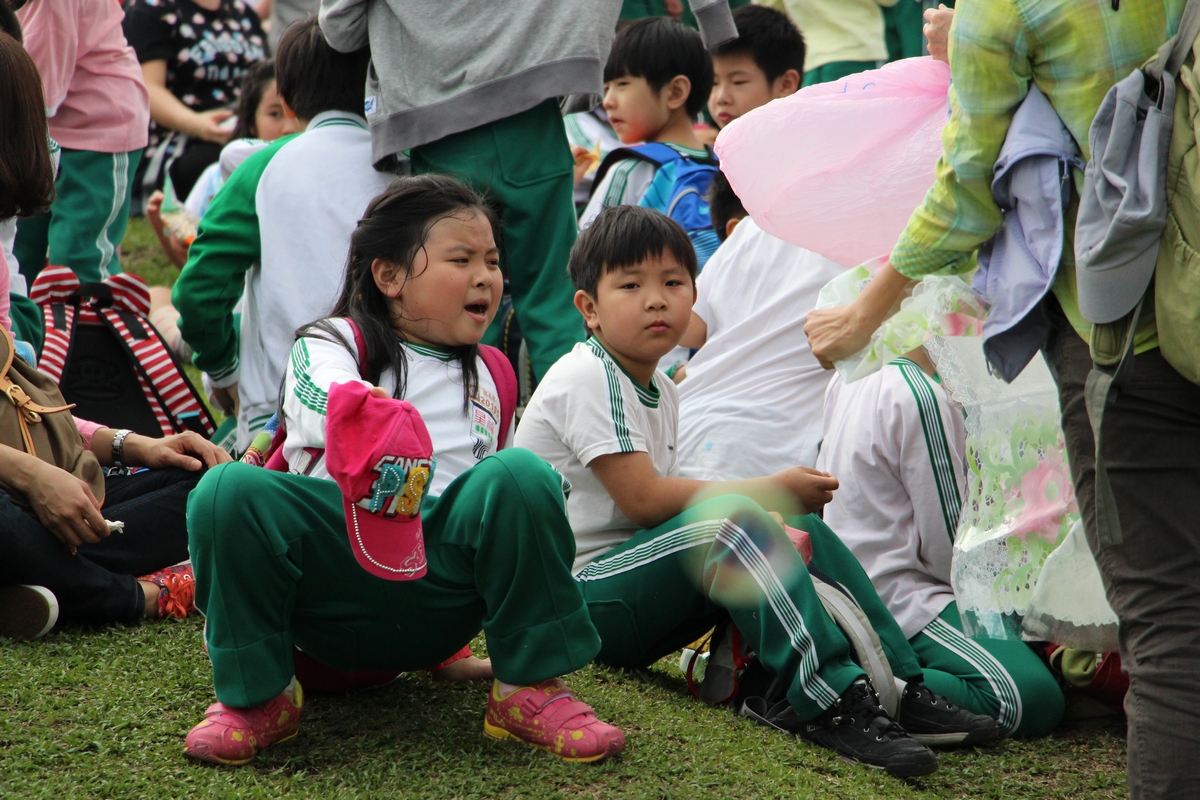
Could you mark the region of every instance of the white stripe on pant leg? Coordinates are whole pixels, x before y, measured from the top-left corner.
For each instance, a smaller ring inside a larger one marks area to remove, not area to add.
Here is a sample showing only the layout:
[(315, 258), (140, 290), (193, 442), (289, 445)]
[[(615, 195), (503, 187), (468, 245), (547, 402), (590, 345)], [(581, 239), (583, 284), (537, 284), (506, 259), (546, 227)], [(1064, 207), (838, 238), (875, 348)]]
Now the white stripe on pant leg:
[(715, 540), (721, 525), (721, 520), (710, 520), (687, 525), (662, 534), (649, 541), (609, 557), (602, 557), (589, 564), (574, 577), (579, 581), (593, 581), (621, 574), (664, 557), (701, 544), (707, 544)]
[(113, 155), (113, 202), (108, 219), (100, 231), (96, 241), (96, 245), (101, 257), (99, 268), (101, 279), (110, 277), (109, 266), (115, 254), (115, 248), (108, 236), (109, 230), (115, 222), (124, 203), (124, 197), (128, 189), (128, 153), (118, 153)]
[(1004, 735), (1011, 735), (1020, 725), (1023, 713), (1020, 695), (1015, 682), (1000, 662), (990, 653), (949, 624), (936, 617), (923, 631), (933, 640), (967, 662), (986, 678), (1001, 706), (998, 721)]
[(730, 549), (747, 569), (766, 596), (780, 623), (788, 635), (790, 644), (801, 656), (801, 685), (806, 694), (822, 708), (829, 708), (839, 696), (816, 672), (820, 665), (813, 640), (804, 625), (802, 617), (764, 556), (742, 530), (725, 519), (693, 523), (660, 535), (651, 540), (609, 557), (597, 559), (574, 576), (577, 581), (596, 581), (622, 574), (689, 548), (710, 544), (716, 539)]
[(801, 655), (800, 681), (803, 692), (823, 709), (830, 707), (838, 698), (838, 694), (818, 674), (820, 663), (815, 644), (803, 621), (803, 617), (787, 592), (766, 557), (744, 530), (727, 520), (725, 528), (717, 538), (734, 552), (763, 591), (783, 628), (787, 632), (792, 648)]

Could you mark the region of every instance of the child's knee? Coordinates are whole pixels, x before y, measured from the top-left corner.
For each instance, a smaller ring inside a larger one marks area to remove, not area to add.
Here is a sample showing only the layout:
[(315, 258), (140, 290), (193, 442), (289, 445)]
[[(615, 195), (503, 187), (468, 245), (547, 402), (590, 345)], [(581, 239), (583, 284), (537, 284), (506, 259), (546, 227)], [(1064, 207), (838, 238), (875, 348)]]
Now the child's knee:
[(243, 526), (234, 521), (233, 516), (240, 510), (253, 503), (261, 468), (238, 462), (230, 462), (209, 469), (190, 493), (187, 503), (187, 523), (190, 547), (193, 553), (211, 546), (216, 538), (227, 532), (231, 535), (241, 534)]
[(1022, 705), (1022, 717), (1020, 723), (1011, 734), (1016, 737), (1029, 738), (1040, 737), (1048, 734), (1061, 722), (1065, 709), (1065, 698), (1062, 690), (1054, 676), (1038, 661), (1036, 665), (1032, 664), (1016, 682)]

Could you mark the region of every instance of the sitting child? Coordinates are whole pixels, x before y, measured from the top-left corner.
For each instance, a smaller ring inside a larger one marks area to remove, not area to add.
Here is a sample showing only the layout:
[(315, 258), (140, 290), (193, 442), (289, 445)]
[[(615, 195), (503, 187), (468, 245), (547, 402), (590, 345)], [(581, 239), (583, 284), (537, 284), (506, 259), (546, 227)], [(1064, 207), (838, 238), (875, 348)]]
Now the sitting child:
[(714, 81), (708, 104), (709, 113), (719, 128), (723, 128), (736, 118), (775, 99), (791, 95), (799, 90), (804, 72), (805, 44), (800, 32), (786, 14), (772, 8), (751, 4), (737, 9), (732, 13), (739, 37), (714, 48), (712, 52)]
[[(484, 629), (496, 679), (489, 693), (484, 731), (495, 738), (514, 738), (572, 762), (596, 762), (623, 751), (624, 734), (601, 720), (557, 678), (590, 663), (601, 644), (570, 570), (575, 544), (565, 510), (563, 478), (531, 452), (502, 448), (513, 409), (503, 411), (500, 378), (516, 383), (507, 361), (491, 360), (508, 373), (494, 373), (478, 345), (500, 304), (503, 280), (497, 246), (499, 221), (478, 196), (446, 176), (399, 178), (368, 205), (352, 235), (343, 285), (330, 317), (303, 328), (292, 349), (281, 413), (287, 474), (236, 462), (210, 471), (189, 503), (190, 544), (196, 570), (196, 604), (207, 616), (206, 639), (218, 701), (186, 738), (189, 757), (226, 764), (247, 763), (263, 748), (296, 736), (306, 703), (294, 676), (293, 643), (318, 662), (342, 670), (421, 670), (459, 651)], [(416, 521), (424, 544), (394, 556)], [(395, 438), (391, 421), (410, 418), (410, 435)], [(347, 391), (357, 404), (344, 409)]]
[(1064, 696), (1048, 669), (1024, 642), (998, 639), (970, 639), (963, 635), (950, 578), (952, 549), (965, 487), (965, 431), (962, 410), (951, 403), (923, 349), (918, 349), (867, 377), (848, 384), (835, 376), (827, 389), (821, 461), (845, 479), (837, 502), (825, 508), (825, 519), (857, 557), (918, 656), (929, 687), (964, 708), (998, 718), (1003, 735), (1039, 736), (1047, 733), (1062, 719)]
[(745, 213), (723, 173), (713, 181), (710, 200), (715, 230), (732, 232), (697, 281), (697, 298), (683, 344), (698, 350), (686, 366), (686, 379), (680, 383), (679, 461), (685, 477), (707, 480), (745, 478), (773, 472), (793, 464), (814, 466), (821, 437), (822, 398), (829, 377), (811, 353), (802, 327), (823, 285), (845, 271), (838, 264), (763, 232)]
[[(675, 446), (678, 402), (674, 384), (655, 368), (663, 354), (678, 344), (692, 312), (696, 258), (685, 233), (676, 223), (648, 208), (625, 206), (604, 210), (573, 248), (569, 269), (590, 338), (556, 363), (540, 383), (523, 416), (515, 442), (548, 460), (572, 486), (567, 507), (576, 542), (575, 577), (601, 639), (599, 662), (640, 669), (687, 644), (717, 624), (732, 620), (765, 666), (787, 688), (787, 698), (803, 726), (800, 734), (845, 756), (899, 775), (923, 775), (936, 769), (936, 757), (885, 714), (863, 670), (850, 659), (847, 639), (824, 609), (798, 551), (769, 510), (791, 514), (816, 510), (828, 503), (839, 483), (830, 475), (796, 465), (765, 478), (714, 484), (681, 478)], [(942, 704), (930, 706), (913, 657), (893, 668), (910, 682), (900, 709), (901, 723), (922, 713), (932, 730), (960, 733), (994, 724)], [(861, 568), (816, 517), (788, 520), (810, 532), (822, 569), (843, 584), (873, 594)], [(864, 609), (886, 614), (877, 598), (863, 597)], [(926, 708), (914, 707), (924, 693)], [(898, 655), (908, 647), (900, 637)]]

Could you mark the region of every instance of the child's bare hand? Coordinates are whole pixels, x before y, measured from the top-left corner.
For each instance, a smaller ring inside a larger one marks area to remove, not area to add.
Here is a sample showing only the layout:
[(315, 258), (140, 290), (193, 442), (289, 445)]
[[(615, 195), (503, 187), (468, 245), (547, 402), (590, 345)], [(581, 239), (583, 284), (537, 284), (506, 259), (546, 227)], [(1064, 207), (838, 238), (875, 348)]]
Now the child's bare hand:
[(579, 145), (572, 145), (570, 149), (574, 160), (574, 184), (578, 185), (587, 174), (599, 165), (599, 159), (595, 152)]
[(164, 253), (175, 266), (181, 269), (186, 265), (189, 249), (189, 245), (167, 230), (161, 216), (161, 209), (165, 196), (161, 190), (157, 190), (148, 198), (145, 211), (146, 217), (157, 238)]
[(811, 513), (822, 508), (833, 500), (833, 493), (839, 486), (837, 479), (830, 474), (802, 466), (796, 466), (777, 473), (772, 477), (780, 486), (800, 500), (807, 512)]
[(954, 12), (943, 4), (939, 4), (937, 9), (926, 9), (924, 13), (925, 24), (922, 31), (928, 42), (928, 49), (930, 56), (949, 64), (948, 53), (948, 37)]

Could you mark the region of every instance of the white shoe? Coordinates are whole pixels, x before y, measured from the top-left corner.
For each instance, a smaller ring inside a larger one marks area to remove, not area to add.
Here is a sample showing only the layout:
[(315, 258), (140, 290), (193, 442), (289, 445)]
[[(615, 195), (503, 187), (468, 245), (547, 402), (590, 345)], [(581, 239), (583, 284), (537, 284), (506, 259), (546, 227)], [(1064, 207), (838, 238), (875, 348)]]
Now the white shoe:
[(0, 637), (24, 640), (32, 640), (42, 637), (52, 629), (57, 621), (59, 613), (59, 605), (53, 593), (44, 587), (31, 585), (11, 585), (0, 588)]

